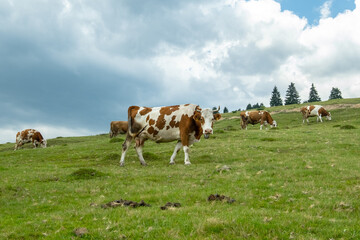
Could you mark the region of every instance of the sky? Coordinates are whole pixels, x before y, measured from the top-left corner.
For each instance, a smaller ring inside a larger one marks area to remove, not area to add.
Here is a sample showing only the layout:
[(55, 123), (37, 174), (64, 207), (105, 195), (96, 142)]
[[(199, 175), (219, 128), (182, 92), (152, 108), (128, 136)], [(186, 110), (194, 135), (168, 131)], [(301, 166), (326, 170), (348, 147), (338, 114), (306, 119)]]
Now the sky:
[(263, 103), (268, 107), (273, 87), (277, 86), (283, 100), (290, 82), (294, 82), (302, 101), (308, 100), (310, 87), (314, 84), (322, 100), (327, 100), (332, 87), (339, 87), (344, 98), (359, 97), (360, 87), (360, 0), (200, 0), (166, 1), (156, 0), (138, 1), (113, 0), (95, 1), (71, 0), (0, 0), (0, 143), (15, 142), (15, 133), (27, 128), (39, 129), (45, 138), (91, 135), (109, 132), (110, 120), (127, 120), (127, 108), (132, 105), (153, 107), (190, 103), (198, 104), (203, 108), (226, 107), (230, 110), (244, 109), (248, 104)]

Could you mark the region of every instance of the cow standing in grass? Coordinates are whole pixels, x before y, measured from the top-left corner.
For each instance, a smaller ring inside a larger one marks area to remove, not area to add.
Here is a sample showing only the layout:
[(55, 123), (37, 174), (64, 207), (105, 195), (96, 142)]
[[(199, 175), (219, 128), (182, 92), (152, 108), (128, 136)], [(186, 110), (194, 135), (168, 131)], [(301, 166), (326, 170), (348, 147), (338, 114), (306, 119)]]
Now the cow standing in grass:
[(117, 136), (119, 134), (125, 134), (127, 132), (128, 126), (128, 122), (126, 121), (112, 121), (110, 124), (110, 130), (109, 134), (110, 138)]
[(33, 142), (32, 143), (35, 149), (38, 145), (39, 145), (45, 148), (47, 146), (47, 142), (43, 137), (40, 132), (34, 129), (27, 129), (17, 133), (16, 138), (15, 150), (16, 150), (24, 144), (29, 142)]
[(326, 111), (321, 105), (309, 105), (311, 106), (306, 106), (301, 108), (300, 111), (302, 113), (303, 117), (303, 122), (304, 124), (305, 120), (309, 123), (309, 122), (308, 118), (316, 116), (317, 118), (317, 123), (320, 119), (320, 122), (322, 122), (322, 117), (324, 117), (324, 116), (329, 120), (331, 120), (331, 113)]
[(264, 124), (265, 126), (269, 123), (271, 127), (277, 127), (277, 123), (271, 116), (269, 112), (265, 111), (246, 111), (240, 113), (241, 121), (241, 125), (242, 129), (246, 129), (247, 131), (247, 126), (249, 123), (253, 125), (259, 123), (260, 123), (260, 130), (262, 130)]
[(150, 139), (158, 143), (164, 142), (177, 141), (174, 151), (170, 159), (170, 164), (174, 164), (176, 155), (181, 148), (182, 147), (185, 154), (185, 164), (187, 165), (191, 164), (189, 158), (189, 146), (198, 141), (203, 134), (206, 139), (213, 133), (213, 122), (221, 117), (221, 114), (214, 115), (214, 111), (210, 109), (201, 109), (198, 105), (190, 104), (186, 104), (184, 105), (179, 105), (163, 107), (155, 107), (151, 108), (147, 107), (131, 106), (128, 110), (128, 130), (126, 139), (122, 146), (123, 147), (121, 156), (120, 165), (124, 166), (125, 155), (132, 141), (135, 140), (135, 148), (141, 164), (146, 165), (145, 161), (142, 154), (142, 149), (146, 140)]

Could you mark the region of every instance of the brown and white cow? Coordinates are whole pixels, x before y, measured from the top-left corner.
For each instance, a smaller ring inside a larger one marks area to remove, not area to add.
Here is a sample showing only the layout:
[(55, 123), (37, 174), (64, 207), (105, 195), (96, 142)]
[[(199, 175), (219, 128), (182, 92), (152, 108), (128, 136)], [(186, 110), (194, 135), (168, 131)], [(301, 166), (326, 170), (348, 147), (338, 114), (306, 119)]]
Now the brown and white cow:
[(25, 143), (32, 142), (32, 143), (35, 149), (39, 144), (40, 146), (45, 148), (47, 146), (47, 142), (46, 139), (44, 139), (40, 132), (34, 129), (26, 129), (16, 134), (16, 142), (14, 151), (15, 150), (16, 150)]
[(198, 141), (203, 134), (206, 139), (213, 133), (213, 122), (222, 116), (219, 114), (215, 116), (212, 109), (201, 109), (198, 105), (190, 104), (186, 104), (184, 105), (180, 105), (161, 107), (155, 107), (151, 108), (147, 107), (131, 106), (128, 110), (128, 130), (126, 139), (122, 146), (122, 153), (120, 162), (120, 166), (124, 166), (124, 162), (127, 151), (133, 139), (135, 140), (135, 148), (141, 164), (146, 165), (145, 161), (142, 154), (142, 150), (145, 141), (149, 139), (159, 143), (164, 142), (177, 141), (177, 143), (170, 159), (170, 164), (174, 164), (176, 155), (182, 147), (185, 154), (185, 164), (187, 165), (191, 164), (189, 158), (189, 146)]
[(317, 116), (317, 123), (320, 119), (320, 122), (322, 122), (322, 117), (324, 117), (324, 116), (329, 120), (331, 120), (331, 113), (326, 111), (321, 105), (309, 105), (311, 106), (302, 107), (300, 110), (303, 116), (303, 122), (304, 124), (305, 120), (309, 123), (309, 122), (308, 118), (311, 117)]
[(127, 132), (128, 126), (128, 122), (126, 121), (112, 121), (110, 124), (110, 133), (109, 131), (110, 138), (117, 136), (119, 134), (125, 134)]
[(246, 129), (247, 131), (247, 126), (249, 123), (253, 125), (259, 123), (260, 123), (260, 130), (262, 130), (264, 123), (266, 127), (267, 124), (270, 124), (271, 127), (277, 127), (277, 123), (271, 116), (269, 112), (265, 111), (246, 111), (240, 113), (241, 121), (241, 125), (242, 129)]

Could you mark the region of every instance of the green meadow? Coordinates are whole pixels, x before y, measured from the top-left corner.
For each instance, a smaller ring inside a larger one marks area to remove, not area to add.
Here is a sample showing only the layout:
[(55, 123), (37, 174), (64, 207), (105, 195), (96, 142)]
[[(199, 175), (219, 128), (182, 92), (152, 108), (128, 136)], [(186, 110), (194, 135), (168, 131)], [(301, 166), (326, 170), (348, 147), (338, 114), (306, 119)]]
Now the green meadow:
[[(298, 112), (285, 111), (302, 105), (267, 108), (270, 112), (285, 110), (272, 116), (278, 122), (278, 128), (259, 131), (259, 125), (249, 126), (247, 131), (241, 130), (239, 112), (224, 114), (222, 119), (214, 124), (214, 133), (208, 140), (204, 139), (190, 147), (190, 166), (184, 166), (184, 154), (180, 150), (174, 166), (168, 164), (176, 142), (157, 144), (147, 140), (144, 149), (144, 157), (148, 166), (141, 166), (133, 147), (129, 150), (125, 160), (125, 167), (120, 167), (119, 163), (124, 135), (110, 140), (107, 134), (82, 137), (60, 137), (48, 140), (48, 147), (33, 149), (29, 143), (19, 150), (13, 151), (14, 143), (0, 144), (0, 239), (201, 239), (360, 239), (360, 108), (354, 108), (350, 104), (360, 104), (360, 99), (344, 99), (320, 103), (326, 106), (348, 104), (344, 107), (331, 110), (332, 121), (316, 122), (316, 118), (310, 118), (310, 124), (302, 124), (302, 115)], [(120, 199), (124, 199), (138, 202), (142, 200), (152, 206), (134, 208), (121, 206), (114, 208), (101, 208), (103, 204)], [(234, 203), (206, 200), (210, 194), (221, 194), (236, 199)], [(168, 202), (177, 202), (181, 204), (180, 208), (159, 209)], [(78, 237), (73, 231), (78, 228), (86, 228), (86, 232)]]

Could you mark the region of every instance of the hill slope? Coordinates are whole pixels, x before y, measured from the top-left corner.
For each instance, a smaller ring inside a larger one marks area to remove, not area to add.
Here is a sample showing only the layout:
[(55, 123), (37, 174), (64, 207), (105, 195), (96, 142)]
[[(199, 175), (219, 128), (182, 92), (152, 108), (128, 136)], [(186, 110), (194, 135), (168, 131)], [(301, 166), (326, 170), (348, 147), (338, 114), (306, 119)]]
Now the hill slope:
[[(175, 143), (157, 144), (149, 141), (145, 143), (144, 156), (149, 166), (141, 167), (134, 149), (130, 149), (125, 161), (126, 165), (123, 169), (118, 164), (121, 152), (122, 137), (110, 141), (107, 135), (49, 139), (47, 149), (33, 149), (28, 145), (14, 153), (12, 144), (0, 144), (0, 238), (21, 239), (67, 239), (75, 237), (74, 229), (84, 227), (89, 231), (82, 237), (89, 239), (149, 238), (154, 239), (236, 239), (243, 238), (258, 239), (287, 238), (304, 239), (357, 239), (360, 235), (359, 224), (360, 164), (358, 160), (360, 136), (360, 108), (344, 108), (332, 110), (332, 120), (317, 124), (315, 118), (310, 119), (310, 124), (302, 124), (302, 118), (299, 112), (281, 112), (275, 115), (280, 128), (260, 131), (258, 124), (245, 131), (240, 129), (239, 119), (229, 119), (239, 113), (224, 114), (224, 120), (214, 124), (215, 134), (207, 140), (203, 139), (191, 148), (190, 158), (192, 165), (186, 167), (183, 163), (184, 153), (179, 152), (176, 165), (168, 165)], [(103, 209), (101, 205), (120, 198), (135, 201), (143, 200), (152, 206), (135, 208), (121, 207)], [(207, 202), (208, 195), (217, 193), (223, 194), (237, 200), (231, 204), (224, 202)], [(182, 207), (165, 210), (159, 209), (167, 202), (180, 202)], [(225, 164), (231, 169), (219, 171)], [(335, 104), (346, 104), (348, 100), (339, 101)]]

